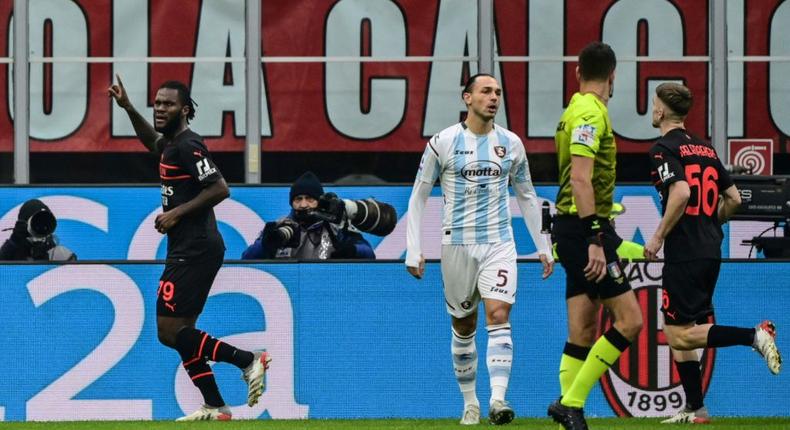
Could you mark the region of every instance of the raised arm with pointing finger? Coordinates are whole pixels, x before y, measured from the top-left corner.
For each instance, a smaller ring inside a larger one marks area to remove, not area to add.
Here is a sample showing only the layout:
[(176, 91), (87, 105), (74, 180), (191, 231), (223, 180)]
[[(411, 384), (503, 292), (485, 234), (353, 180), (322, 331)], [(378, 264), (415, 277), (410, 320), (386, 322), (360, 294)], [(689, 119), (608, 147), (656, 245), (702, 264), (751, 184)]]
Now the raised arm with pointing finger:
[(108, 89), (108, 95), (114, 99), (118, 105), (126, 111), (132, 124), (137, 136), (149, 151), (153, 152), (157, 152), (156, 142), (162, 135), (155, 130), (153, 125), (148, 122), (134, 107), (130, 100), (120, 77), (120, 75), (116, 74), (117, 83), (112, 85)]

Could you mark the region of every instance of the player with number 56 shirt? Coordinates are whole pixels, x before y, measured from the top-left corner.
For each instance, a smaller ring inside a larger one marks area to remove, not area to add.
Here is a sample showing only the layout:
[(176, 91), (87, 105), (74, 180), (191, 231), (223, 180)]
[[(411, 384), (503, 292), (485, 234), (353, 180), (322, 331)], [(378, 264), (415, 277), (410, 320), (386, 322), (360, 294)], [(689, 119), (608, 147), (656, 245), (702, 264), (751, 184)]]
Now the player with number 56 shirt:
[(781, 357), (775, 343), (776, 330), (773, 322), (765, 321), (753, 327), (733, 327), (707, 323), (707, 317), (713, 313), (712, 299), (721, 263), (722, 224), (728, 220), (740, 205), (739, 193), (712, 146), (687, 132), (683, 124), (694, 100), (689, 88), (677, 83), (665, 83), (658, 86), (653, 100), (652, 125), (660, 129), (661, 137), (650, 150), (653, 181), (661, 197), (663, 215), (654, 235), (646, 244), (644, 252), (647, 259), (655, 259), (665, 241), (665, 245), (662, 285), (663, 292), (662, 309), (665, 319), (664, 331), (671, 349), (686, 397), (685, 409), (664, 423), (704, 423), (709, 421), (708, 412), (703, 403), (701, 372), (696, 349), (724, 347), (739, 345), (751, 346), (762, 355), (772, 373), (779, 373), (781, 366)]

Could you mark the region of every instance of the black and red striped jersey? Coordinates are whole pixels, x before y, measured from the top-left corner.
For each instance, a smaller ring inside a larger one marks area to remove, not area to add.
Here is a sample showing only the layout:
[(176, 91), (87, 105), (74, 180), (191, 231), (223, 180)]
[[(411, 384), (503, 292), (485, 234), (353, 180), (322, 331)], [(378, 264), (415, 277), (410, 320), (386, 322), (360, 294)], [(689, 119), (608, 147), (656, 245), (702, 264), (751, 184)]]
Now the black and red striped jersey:
[[(195, 198), (203, 188), (221, 179), (221, 173), (213, 161), (201, 136), (189, 129), (187, 129), (170, 140), (161, 137), (157, 142), (157, 150), (160, 155), (159, 170), (161, 182), (161, 194), (163, 211), (168, 211)], [(195, 260), (204, 255), (215, 255), (219, 252), (224, 252), (224, 242), (218, 230), (213, 208), (207, 208), (181, 218), (177, 224), (168, 231), (167, 260)]]
[(652, 146), (649, 153), (652, 166), (651, 176), (654, 184), (661, 197), (662, 203), (662, 214), (665, 213), (670, 184), (679, 181), (686, 181), (690, 189), (690, 197), (684, 212), (676, 226), (670, 231), (665, 240), (664, 255), (666, 261), (686, 261), (705, 258), (721, 259), (721, 246), (723, 234), (718, 218), (718, 206), (720, 195), (723, 191), (733, 185), (732, 179), (718, 157), (714, 148), (707, 142), (687, 133), (685, 129), (677, 128), (669, 131)]

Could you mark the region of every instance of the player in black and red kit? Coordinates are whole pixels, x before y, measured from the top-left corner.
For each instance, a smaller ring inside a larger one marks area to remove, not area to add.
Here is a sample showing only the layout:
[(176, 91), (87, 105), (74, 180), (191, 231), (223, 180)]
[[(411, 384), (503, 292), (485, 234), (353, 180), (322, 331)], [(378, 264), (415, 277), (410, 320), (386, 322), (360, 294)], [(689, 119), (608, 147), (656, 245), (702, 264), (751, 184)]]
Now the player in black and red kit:
[(739, 193), (711, 145), (687, 133), (683, 124), (694, 100), (689, 88), (677, 83), (665, 83), (658, 86), (653, 101), (652, 116), (653, 126), (659, 128), (662, 136), (650, 150), (653, 181), (661, 196), (663, 215), (654, 235), (645, 246), (645, 258), (654, 260), (665, 243), (662, 289), (663, 293), (662, 308), (665, 319), (664, 330), (674, 358), (686, 396), (686, 408), (663, 423), (705, 423), (710, 420), (703, 401), (700, 363), (695, 350), (699, 348), (711, 348), (741, 345), (754, 347), (764, 358), (771, 372), (777, 374), (781, 368), (781, 357), (775, 343), (775, 325), (769, 321), (764, 321), (753, 328), (734, 327), (708, 323), (708, 316), (713, 313), (712, 298), (721, 263), (722, 224), (728, 220), (740, 205)]
[(213, 207), (229, 196), (229, 189), (219, 170), (212, 160), (201, 136), (189, 129), (188, 124), (195, 114), (195, 104), (186, 85), (176, 81), (168, 81), (161, 85), (157, 92), (154, 104), (154, 126), (145, 120), (131, 103), (120, 79), (117, 75), (118, 83), (108, 88), (108, 93), (127, 113), (138, 137), (148, 150), (160, 154), (159, 168), (163, 212), (156, 217), (155, 226), (158, 232), (168, 235), (166, 265), (160, 280), (157, 295), (157, 319), (158, 337), (161, 343), (178, 351), (188, 374), (203, 396), (205, 403), (202, 408), (178, 420), (231, 420), (231, 410), (224, 403), (208, 361), (232, 363), (243, 371), (243, 378), (248, 384), (248, 406), (256, 404), (263, 390), (265, 374), (270, 358), (266, 352), (252, 352), (238, 349), (211, 336), (195, 327), (196, 320), (202, 311), (214, 279), (222, 264), (225, 249), (223, 240), (218, 230)]

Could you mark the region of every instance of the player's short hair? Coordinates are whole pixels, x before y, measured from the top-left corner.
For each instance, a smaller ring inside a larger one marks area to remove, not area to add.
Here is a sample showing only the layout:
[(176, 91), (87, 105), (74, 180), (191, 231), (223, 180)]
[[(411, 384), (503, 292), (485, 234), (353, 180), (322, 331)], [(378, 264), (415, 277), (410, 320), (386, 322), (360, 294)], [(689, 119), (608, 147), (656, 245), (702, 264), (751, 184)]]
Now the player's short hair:
[(474, 85), (478, 77), (490, 77), (496, 79), (493, 75), (486, 73), (479, 73), (474, 75), (473, 75), (468, 78), (462, 91), (462, 98), (464, 93), (472, 93)]
[(191, 91), (187, 85), (180, 81), (170, 80), (160, 85), (159, 89), (164, 89), (162, 88), (177, 90), (179, 101), (184, 105), (189, 107), (189, 112), (187, 115), (187, 124), (195, 117), (195, 109), (198, 105), (191, 97)]
[(616, 68), (616, 56), (611, 46), (602, 42), (596, 41), (589, 44), (583, 48), (579, 55), (578, 61), (579, 71), (581, 78), (586, 81), (599, 81), (608, 79), (610, 75)]
[(689, 88), (681, 84), (673, 82), (666, 82), (659, 85), (656, 89), (656, 94), (661, 101), (674, 113), (680, 117), (685, 117), (690, 110), (693, 104), (693, 96)]

